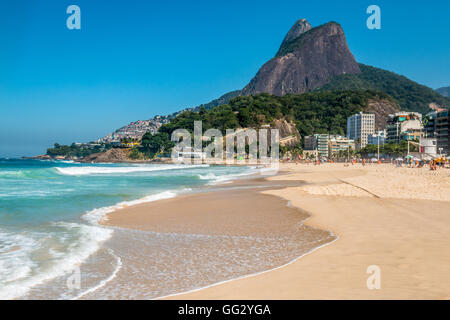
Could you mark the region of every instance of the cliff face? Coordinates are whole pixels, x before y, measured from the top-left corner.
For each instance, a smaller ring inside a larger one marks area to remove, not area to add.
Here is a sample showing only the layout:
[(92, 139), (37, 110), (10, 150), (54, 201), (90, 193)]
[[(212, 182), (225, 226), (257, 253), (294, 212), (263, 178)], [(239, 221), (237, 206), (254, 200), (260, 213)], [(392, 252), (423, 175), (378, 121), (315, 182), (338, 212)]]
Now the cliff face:
[(360, 72), (359, 67), (348, 47), (344, 32), (339, 24), (331, 22), (313, 29), (306, 20), (301, 19), (293, 26), (286, 36), (278, 52), (276, 57), (267, 62), (250, 82), (242, 91), (242, 95), (251, 95), (265, 92), (281, 96), (287, 94), (297, 94), (306, 92), (322, 86), (327, 83), (335, 76), (343, 74), (356, 74)]
[(274, 122), (275, 128), (279, 130), (280, 141), (280, 145), (283, 146), (294, 146), (298, 145), (301, 141), (301, 138), (295, 123), (286, 121), (285, 119), (275, 119)]
[(378, 130), (383, 130), (386, 126), (389, 114), (392, 114), (400, 111), (399, 105), (389, 100), (385, 99), (369, 99), (368, 105), (364, 111), (366, 112), (370, 112), (375, 114), (375, 128), (378, 132)]
[(306, 19), (300, 19), (300, 20), (296, 22), (286, 35), (282, 43), (280, 48), (281, 48), (288, 43), (296, 39), (304, 33), (312, 29), (312, 27)]

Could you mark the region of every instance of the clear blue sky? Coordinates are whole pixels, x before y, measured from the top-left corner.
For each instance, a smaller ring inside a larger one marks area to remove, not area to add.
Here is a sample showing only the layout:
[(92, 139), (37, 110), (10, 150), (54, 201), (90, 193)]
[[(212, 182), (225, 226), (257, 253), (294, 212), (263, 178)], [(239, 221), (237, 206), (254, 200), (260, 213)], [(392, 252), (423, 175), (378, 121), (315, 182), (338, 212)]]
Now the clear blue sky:
[[(306, 18), (314, 27), (332, 20), (338, 22), (343, 26), (351, 50), (359, 62), (391, 70), (433, 88), (450, 85), (450, 4), (449, 0), (433, 1), (300, 1), (231, 0), (187, 1), (101, 0), (32, 0), (0, 1), (0, 157), (29, 155), (41, 153), (55, 142), (66, 143), (96, 139), (131, 121), (150, 118), (157, 114), (165, 114), (210, 101), (229, 91), (243, 88), (263, 63), (274, 56), (285, 34), (297, 19)], [(374, 32), (366, 28), (366, 8), (372, 4), (380, 5), (382, 12), (382, 29)], [(71, 3), (81, 7), (82, 30), (68, 30), (66, 26), (66, 9)]]

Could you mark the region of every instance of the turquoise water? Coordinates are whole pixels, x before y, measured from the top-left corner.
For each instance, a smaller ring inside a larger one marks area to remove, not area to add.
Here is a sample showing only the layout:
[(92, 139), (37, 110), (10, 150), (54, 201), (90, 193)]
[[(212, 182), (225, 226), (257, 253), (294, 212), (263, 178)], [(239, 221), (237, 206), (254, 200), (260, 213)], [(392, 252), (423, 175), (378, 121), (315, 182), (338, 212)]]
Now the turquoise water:
[(181, 165), (123, 164), (83, 164), (59, 161), (21, 160), (0, 159), (0, 298), (7, 299), (23, 297), (32, 288), (70, 271), (98, 250), (103, 242), (111, 237), (113, 230), (97, 225), (97, 221), (106, 213), (110, 212), (124, 204), (132, 204), (172, 197), (179, 193), (211, 183), (221, 182), (251, 173), (251, 169), (243, 167), (211, 167), (206, 165), (192, 166)]

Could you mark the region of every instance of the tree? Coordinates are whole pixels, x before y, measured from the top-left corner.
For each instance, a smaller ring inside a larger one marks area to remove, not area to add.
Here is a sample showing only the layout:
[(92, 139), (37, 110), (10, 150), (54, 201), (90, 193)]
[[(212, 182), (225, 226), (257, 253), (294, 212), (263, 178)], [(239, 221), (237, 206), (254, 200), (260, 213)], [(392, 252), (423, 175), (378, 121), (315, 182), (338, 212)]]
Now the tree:
[(175, 144), (170, 140), (168, 133), (164, 132), (158, 132), (155, 134), (148, 132), (142, 137), (141, 148), (143, 152), (151, 157), (153, 157), (159, 153), (169, 152), (173, 148)]
[(133, 148), (128, 155), (129, 158), (135, 160), (142, 159), (144, 158), (144, 154), (140, 152), (137, 148)]

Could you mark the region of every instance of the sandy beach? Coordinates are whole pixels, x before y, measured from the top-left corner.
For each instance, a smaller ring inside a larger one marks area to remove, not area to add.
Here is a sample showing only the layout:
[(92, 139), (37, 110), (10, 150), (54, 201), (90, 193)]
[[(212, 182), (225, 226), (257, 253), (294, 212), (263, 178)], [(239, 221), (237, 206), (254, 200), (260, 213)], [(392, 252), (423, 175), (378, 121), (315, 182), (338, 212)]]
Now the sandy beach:
[[(150, 231), (210, 235), (220, 235), (269, 238), (286, 237), (293, 243), (302, 242), (299, 246), (278, 246), (282, 250), (295, 252), (296, 256), (284, 261), (267, 263), (265, 272), (247, 272), (260, 274), (229, 281), (203, 289), (168, 297), (174, 299), (450, 299), (450, 254), (450, 169), (431, 171), (426, 168), (397, 168), (389, 164), (345, 167), (341, 164), (310, 165), (282, 164), (282, 174), (268, 178), (235, 183), (221, 190), (182, 196), (122, 209), (109, 215), (106, 224), (131, 229)], [(366, 269), (372, 265), (379, 266), (381, 273), (381, 288), (377, 290), (368, 290), (366, 283), (368, 276)], [(278, 254), (277, 246), (265, 251), (264, 255)], [(293, 262), (281, 268), (276, 268), (289, 262)], [(248, 250), (255, 248), (250, 242)]]

